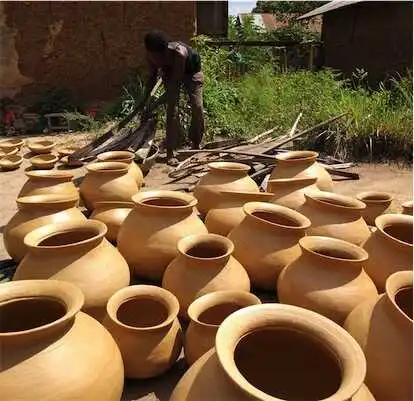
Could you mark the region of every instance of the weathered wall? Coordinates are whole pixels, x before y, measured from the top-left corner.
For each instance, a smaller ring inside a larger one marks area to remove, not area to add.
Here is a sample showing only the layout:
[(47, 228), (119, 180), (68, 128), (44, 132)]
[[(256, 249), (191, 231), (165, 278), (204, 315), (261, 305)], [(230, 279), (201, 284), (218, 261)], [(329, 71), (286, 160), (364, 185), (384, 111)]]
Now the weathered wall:
[(367, 1), (326, 13), (323, 17), (322, 39), (324, 43), (324, 65), (330, 67), (341, 70), (349, 77), (356, 68), (363, 68), (367, 71), (370, 84), (374, 86), (381, 80), (395, 73), (405, 74), (407, 69), (412, 69), (413, 29), (413, 7), (412, 2), (393, 2)]
[(27, 97), (51, 87), (70, 88), (77, 97), (86, 100), (107, 99), (118, 94), (126, 75), (134, 68), (145, 65), (143, 37), (149, 29), (154, 28), (165, 30), (173, 39), (187, 41), (195, 34), (195, 3), (186, 1), (162, 2), (101, 2), (87, 1), (73, 2), (65, 1), (33, 2), (3, 2), (7, 26), (16, 31), (15, 45), (19, 58), (19, 71), (34, 82), (25, 87), (22, 93)]

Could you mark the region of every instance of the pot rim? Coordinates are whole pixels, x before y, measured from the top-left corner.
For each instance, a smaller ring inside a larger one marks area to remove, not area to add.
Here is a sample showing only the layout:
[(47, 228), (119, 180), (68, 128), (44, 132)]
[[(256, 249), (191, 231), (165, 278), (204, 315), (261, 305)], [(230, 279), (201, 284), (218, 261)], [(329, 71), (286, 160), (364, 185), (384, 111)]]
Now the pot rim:
[(315, 161), (319, 154), (318, 152), (308, 150), (305, 150), (301, 151), (291, 151), (280, 153), (275, 156), (276, 161), (278, 162), (296, 164), (294, 163), (299, 163), (311, 161)]
[(30, 171), (25, 171), (25, 175), (30, 179), (30, 178), (43, 179), (68, 179), (68, 181), (72, 181), (74, 177), (73, 173), (71, 173), (66, 171), (62, 171), (40, 170), (32, 170)]
[(309, 184), (305, 186), (310, 186), (316, 183), (317, 179), (316, 177), (302, 177), (298, 178), (286, 178), (270, 179), (269, 177), (268, 184)]
[[(376, 204), (391, 203), (394, 197), (391, 195), (385, 192), (373, 191), (366, 191), (359, 193), (358, 193), (355, 198), (367, 204)], [(382, 199), (366, 199), (370, 197), (379, 197)]]
[(390, 226), (394, 223), (401, 224), (407, 224), (413, 226), (413, 216), (401, 214), (382, 214), (375, 219), (375, 226), (382, 236), (396, 243), (405, 247), (413, 248), (413, 244), (408, 243), (392, 236), (384, 231), (385, 226), (389, 223)]
[(55, 300), (64, 304), (66, 312), (62, 317), (54, 321), (31, 329), (14, 332), (0, 333), (0, 339), (14, 338), (36, 333), (51, 328), (56, 327), (74, 318), (77, 313), (79, 313), (84, 304), (84, 294), (78, 286), (68, 282), (50, 279), (46, 280), (21, 280), (4, 283), (0, 286), (0, 304), (9, 301), (25, 298), (47, 298)]
[[(134, 204), (143, 207), (150, 208), (153, 210), (157, 210), (161, 209), (166, 210), (184, 210), (191, 209), (197, 205), (198, 201), (194, 196), (179, 191), (159, 190), (154, 190), (150, 191), (142, 191), (132, 196), (132, 200)], [(183, 205), (171, 206), (167, 206), (146, 204), (145, 201), (159, 198), (169, 198), (187, 203)]]
[(119, 162), (97, 162), (86, 165), (86, 168), (89, 174), (90, 173), (95, 173), (99, 174), (110, 173), (126, 173), (129, 169), (129, 165), (125, 163)]
[(41, 155), (37, 155), (30, 158), (30, 161), (31, 163), (40, 164), (56, 162), (58, 159), (58, 157), (52, 154), (39, 154)]
[(247, 173), (251, 168), (250, 166), (242, 163), (232, 162), (213, 162), (207, 164), (208, 168), (213, 171), (220, 172), (240, 172)]
[(43, 149), (52, 148), (56, 143), (57, 142), (45, 139), (43, 140), (42, 139), (38, 140), (28, 141), (27, 147), (28, 146), (29, 148), (38, 149)]
[[(133, 285), (121, 289), (111, 296), (107, 303), (106, 310), (110, 319), (118, 325), (129, 330), (139, 332), (147, 332), (157, 330), (169, 326), (177, 318), (180, 308), (179, 302), (175, 295), (163, 288), (151, 285)], [(139, 327), (127, 325), (118, 320), (117, 313), (122, 304), (130, 300), (140, 298), (148, 298), (149, 295), (153, 297), (156, 296), (156, 300), (164, 305), (168, 312), (168, 317), (161, 323), (155, 326), (143, 327)]]
[(6, 151), (8, 150), (2, 150), (0, 146), (0, 157), (2, 158), (8, 156), (16, 155), (18, 152), (19, 151), (17, 147), (11, 148), (13, 149)]
[[(3, 157), (2, 157), (0, 161), (2, 165), (6, 166), (11, 165), (21, 164), (23, 162), (23, 158), (20, 156), (16, 154), (11, 154), (13, 155), (7, 155)], [(3, 162), (7, 161), (6, 162), (6, 163)]]
[(96, 201), (98, 202), (94, 202), (94, 210), (98, 209), (100, 207), (105, 207), (105, 206), (114, 208), (126, 208), (131, 209), (135, 206), (134, 202), (124, 201)]
[(97, 159), (102, 162), (109, 161), (122, 162), (127, 161), (128, 163), (132, 161), (135, 157), (134, 153), (127, 151), (107, 151), (109, 152), (104, 152), (97, 155)]
[(23, 139), (15, 138), (8, 138), (0, 140), (0, 148), (3, 147), (18, 147), (23, 145), (24, 144), (24, 140)]
[(275, 304), (263, 304), (246, 307), (235, 312), (226, 318), (219, 327), (216, 337), (216, 350), (219, 361), (228, 377), (244, 392), (256, 399), (267, 401), (285, 401), (267, 394), (250, 384), (244, 376), (239, 371), (234, 358), (234, 351), (241, 338), (245, 335), (264, 328), (278, 328), (295, 330), (303, 333), (310, 338), (315, 339), (336, 357), (341, 369), (342, 377), (340, 386), (334, 394), (323, 400), (326, 401), (341, 401), (350, 399), (364, 383), (366, 371), (366, 361), (362, 350), (356, 340), (339, 325), (327, 318), (315, 312), (291, 305)]
[(51, 205), (56, 205), (68, 203), (74, 203), (73, 207), (75, 206), (79, 199), (77, 195), (67, 194), (55, 194), (49, 193), (51, 194), (44, 194), (23, 196), (16, 199), (16, 202), (19, 208), (22, 206), (33, 205), (40, 205), (44, 206)]
[[(320, 205), (322, 204), (327, 207), (337, 210), (339, 209), (345, 211), (363, 211), (366, 207), (365, 203), (359, 200), (349, 196), (323, 191), (311, 191), (304, 194), (307, 200), (311, 200), (315, 202)], [(346, 205), (341, 205), (334, 203), (329, 203), (330, 199), (331, 200), (340, 202)], [(347, 203), (350, 206), (346, 206)]]
[(400, 312), (401, 316), (404, 320), (409, 321), (412, 325), (413, 319), (406, 315), (406, 314), (398, 305), (395, 300), (395, 296), (399, 291), (409, 287), (413, 288), (413, 272), (408, 270), (404, 271), (399, 271), (392, 274), (387, 278), (385, 285), (385, 292), (387, 297), (396, 309)]

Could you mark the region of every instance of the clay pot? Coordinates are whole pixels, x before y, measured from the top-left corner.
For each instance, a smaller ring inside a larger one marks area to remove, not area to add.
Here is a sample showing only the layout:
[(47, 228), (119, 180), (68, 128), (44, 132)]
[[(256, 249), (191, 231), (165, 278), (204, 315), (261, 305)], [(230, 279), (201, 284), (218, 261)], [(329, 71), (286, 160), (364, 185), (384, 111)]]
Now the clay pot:
[(216, 162), (208, 164), (209, 172), (200, 179), (194, 190), (194, 195), (198, 201), (198, 210), (202, 213), (207, 214), (209, 210), (216, 207), (219, 193), (224, 190), (228, 191), (251, 192), (259, 192), (259, 188), (255, 182), (248, 176), (248, 171), (250, 170), (250, 166), (241, 163), (225, 162)]
[(20, 139), (2, 139), (4, 140), (0, 140), (0, 149), (4, 151), (9, 152), (17, 148), (19, 151), (24, 142), (24, 140)]
[(413, 269), (413, 216), (397, 214), (386, 214), (378, 217), (375, 221), (376, 229), (363, 246), (370, 256), (364, 267), (366, 271), (376, 285), (380, 293), (384, 292), (386, 279), (392, 274), (398, 271)]
[(192, 234), (206, 233), (207, 229), (197, 215), (195, 209), (197, 201), (193, 196), (175, 191), (150, 191), (137, 193), (133, 198), (135, 206), (124, 221), (117, 238), (118, 248), (136, 275), (160, 281), (168, 264), (178, 255), (177, 244), (180, 239)]
[(121, 162), (129, 165), (129, 173), (134, 179), (136, 181), (139, 188), (142, 186), (144, 180), (142, 171), (134, 161), (134, 157), (135, 157), (134, 153), (127, 151), (109, 151), (111, 152), (106, 152), (98, 155), (97, 158), (100, 162)]
[(91, 164), (86, 167), (88, 171), (83, 180), (80, 186), (80, 193), (84, 202), (86, 207), (91, 211), (94, 207), (94, 203), (101, 201), (125, 201), (130, 202), (132, 197), (140, 190), (135, 180), (128, 173), (129, 169), (128, 164), (116, 162), (100, 162)]
[(208, 212), (204, 222), (209, 232), (225, 236), (227, 236), (231, 230), (240, 224), (245, 217), (243, 207), (245, 203), (255, 201), (270, 202), (273, 198), (273, 194), (267, 193), (257, 192), (224, 191), (221, 191), (220, 190), (216, 206)]
[(393, 197), (387, 193), (381, 192), (370, 191), (368, 192), (363, 192), (356, 195), (356, 198), (364, 203), (365, 203), (366, 207), (363, 212), (362, 215), (367, 224), (374, 226), (376, 217), (386, 212), (392, 203)]
[(6, 156), (12, 156), (17, 154), (19, 150), (18, 148), (13, 148), (9, 150), (2, 150), (0, 147), (0, 158), (2, 158)]
[(134, 206), (134, 202), (125, 202), (110, 201), (106, 202), (96, 202), (94, 211), (89, 218), (100, 221), (106, 225), (107, 229), (106, 237), (110, 242), (116, 243), (119, 230), (124, 221)]
[(316, 160), (319, 155), (317, 152), (309, 151), (290, 151), (276, 155), (276, 164), (270, 176), (270, 180), (286, 178), (317, 178), (316, 185), (321, 191), (332, 191), (334, 185), (330, 175)]
[(368, 238), (370, 234), (369, 228), (362, 217), (363, 212), (366, 207), (364, 203), (351, 197), (327, 192), (320, 191), (318, 192), (305, 193), (306, 202), (297, 210), (311, 220), (311, 226), (307, 231), (308, 235), (333, 237), (339, 239), (361, 246)]
[(250, 293), (242, 291), (223, 290), (207, 294), (195, 300), (188, 308), (188, 314), (190, 321), (185, 337), (185, 358), (188, 365), (191, 365), (215, 345), (215, 339), (218, 328), (225, 318), (234, 312), (248, 306), (260, 304), (261, 302), (256, 296)]
[(24, 243), (24, 239), (27, 234), (37, 228), (50, 224), (54, 224), (68, 222), (84, 222), (86, 218), (76, 206), (78, 200), (78, 196), (68, 195), (48, 194), (50, 195), (36, 195), (18, 198), (17, 201), (18, 210), (6, 225), (3, 234), (4, 244), (7, 251), (12, 258), (18, 262), (26, 255), (28, 249)]
[(298, 210), (306, 201), (305, 194), (310, 191), (318, 190), (316, 183), (317, 178), (289, 178), (287, 179), (279, 179), (269, 180), (267, 184), (267, 191), (274, 194), (274, 197), (272, 203), (287, 207), (294, 210)]
[(76, 196), (79, 200), (79, 194), (78, 190), (73, 183), (73, 174), (67, 172), (57, 171), (26, 171), (27, 180), (19, 192), (18, 197), (36, 195), (55, 194)]
[(139, 379), (149, 378), (161, 375), (175, 363), (182, 349), (182, 331), (177, 316), (179, 309), (179, 305), (175, 296), (169, 292), (159, 287), (146, 285), (135, 285), (120, 290), (111, 297), (107, 306), (107, 315), (103, 323), (110, 332), (118, 345), (122, 355), (125, 371), (125, 377)]
[(349, 316), (345, 323), (344, 327), (357, 341), (364, 351), (367, 363), (367, 373), (366, 382), (377, 401), (387, 401), (391, 400), (408, 401), (413, 400), (413, 273), (409, 271), (395, 273), (388, 278), (386, 284), (386, 292), (377, 298), (366, 302), (357, 307)]
[(402, 204), (402, 209), (403, 209), (402, 213), (404, 214), (413, 215), (413, 201), (407, 201)]
[(110, 334), (94, 319), (79, 310), (83, 307), (84, 298), (82, 292), (73, 284), (52, 280), (31, 280), (26, 281), (3, 283), (0, 287), (0, 345), (1, 350), (0, 383), (2, 401), (30, 400), (89, 401), (119, 401), (122, 394), (124, 381), (121, 354)]
[(23, 162), (23, 158), (20, 156), (16, 154), (2, 157), (0, 160), (0, 167), (4, 170), (13, 170), (18, 169)]
[(221, 290), (233, 290), (250, 291), (250, 283), (248, 275), (243, 267), (232, 255), (234, 248), (233, 244), (228, 238), (214, 234), (199, 234), (186, 237), (180, 240), (178, 243), (179, 254), (166, 268), (162, 282), (162, 286), (173, 293), (179, 301), (180, 305), (180, 317), (188, 319), (187, 309), (192, 302), (197, 298), (205, 294)]
[(58, 161), (58, 157), (52, 154), (41, 154), (30, 158), (30, 162), (33, 167), (33, 168), (42, 169), (53, 169), (54, 165)]
[(300, 239), (299, 243), (302, 253), (300, 257), (288, 265), (280, 274), (277, 285), (277, 291), (279, 302), (298, 306), (312, 310), (331, 319), (337, 323), (342, 324), (351, 311), (364, 301), (377, 298), (378, 294), (375, 285), (362, 268), (368, 259), (368, 253), (363, 249), (353, 244), (340, 240), (327, 237), (308, 236)]
[(70, 282), (77, 285), (83, 292), (85, 296), (84, 311), (98, 320), (102, 320), (105, 314), (105, 309), (107, 301), (116, 291), (129, 285), (130, 279), (130, 272), (127, 264), (116, 248), (105, 239), (106, 227), (103, 223), (97, 221), (89, 220), (88, 221), (46, 225), (31, 232), (25, 238), (25, 244), (29, 249), (27, 255), (18, 266), (13, 280), (53, 279)]
[(68, 156), (72, 154), (80, 148), (76, 146), (65, 146), (63, 147), (59, 147), (57, 150), (60, 157), (63, 157)]
[(274, 290), (278, 276), (284, 267), (300, 255), (299, 239), (303, 237), (311, 222), (300, 213), (282, 206), (257, 202), (252, 202), (244, 205), (243, 209), (246, 217), (241, 224), (231, 231), (228, 237), (233, 241), (235, 249), (233, 255), (245, 268), (248, 273), (253, 286), (265, 289)]
[(28, 147), (30, 151), (36, 154), (43, 154), (50, 153), (56, 144), (54, 141), (46, 140), (35, 140), (37, 141), (32, 141), (28, 143)]
[(225, 319), (218, 330), (215, 341), (215, 348), (206, 353), (192, 365), (179, 382), (173, 392), (170, 401), (208, 401), (215, 400), (236, 401), (327, 400), (338, 401), (375, 401), (363, 384), (366, 371), (366, 363), (362, 350), (354, 339), (338, 325), (317, 313), (293, 306), (277, 304), (265, 304), (247, 307), (235, 312)]

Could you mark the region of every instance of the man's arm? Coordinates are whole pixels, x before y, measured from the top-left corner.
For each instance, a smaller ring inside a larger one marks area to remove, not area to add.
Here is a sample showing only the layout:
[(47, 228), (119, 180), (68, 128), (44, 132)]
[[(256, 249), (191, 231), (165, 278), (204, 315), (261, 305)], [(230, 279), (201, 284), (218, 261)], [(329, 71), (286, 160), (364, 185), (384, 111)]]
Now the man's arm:
[(146, 86), (145, 90), (145, 94), (144, 98), (146, 102), (149, 96), (157, 81), (158, 73), (158, 69), (148, 58), (148, 74)]

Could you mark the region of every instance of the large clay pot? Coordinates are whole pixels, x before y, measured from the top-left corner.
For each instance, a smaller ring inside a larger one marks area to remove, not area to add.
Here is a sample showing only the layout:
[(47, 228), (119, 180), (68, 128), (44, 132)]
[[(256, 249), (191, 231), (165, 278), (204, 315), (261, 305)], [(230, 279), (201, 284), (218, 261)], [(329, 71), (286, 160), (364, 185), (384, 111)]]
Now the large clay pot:
[(407, 214), (412, 216), (413, 214), (413, 201), (407, 201), (402, 204), (402, 212), (403, 214)]
[(1, 351), (0, 378), (1, 401), (12, 401), (56, 400), (63, 401), (119, 401), (122, 395), (124, 380), (124, 371), (120, 352), (113, 339), (106, 329), (94, 319), (79, 310), (83, 307), (84, 298), (82, 292), (73, 284), (52, 280), (33, 280), (27, 281), (3, 283), (0, 287), (0, 347)]
[(119, 250), (127, 261), (131, 269), (139, 276), (160, 281), (168, 264), (178, 255), (177, 244), (180, 239), (192, 234), (206, 233), (207, 229), (197, 215), (195, 208), (197, 201), (193, 196), (175, 191), (149, 191), (136, 194), (133, 198), (135, 206), (125, 220), (119, 232), (117, 241)]
[(351, 311), (364, 301), (377, 298), (378, 294), (374, 283), (365, 272), (363, 267), (368, 258), (368, 253), (363, 249), (353, 244), (340, 240), (328, 237), (306, 236), (299, 240), (302, 253), (300, 257), (288, 265), (280, 274), (277, 285), (277, 291), (279, 302), (298, 306), (315, 311), (329, 318), (337, 323), (342, 324)]
[(21, 261), (27, 252), (27, 248), (24, 243), (24, 239), (27, 234), (35, 229), (45, 225), (62, 223), (67, 222), (81, 222), (87, 219), (76, 206), (78, 199), (78, 195), (67, 195), (49, 194), (47, 195), (38, 195), (21, 197), (17, 199), (18, 210), (6, 225), (3, 234), (3, 238), (5, 247), (10, 256), (17, 262)]
[(270, 202), (273, 198), (273, 194), (260, 192), (223, 191), (220, 191), (217, 203), (213, 209), (208, 212), (204, 222), (209, 232), (225, 236), (229, 234), (231, 230), (240, 224), (245, 217), (243, 207), (245, 203), (256, 201), (259, 202)]
[(214, 347), (216, 334), (219, 327), (223, 320), (232, 313), (247, 306), (256, 305), (261, 303), (260, 299), (250, 293), (242, 291), (223, 290), (207, 294), (195, 300), (188, 308), (188, 314), (190, 321), (185, 337), (185, 358), (188, 365), (191, 365), (209, 350)]
[(228, 237), (233, 241), (235, 248), (233, 256), (246, 268), (253, 286), (265, 289), (274, 290), (278, 276), (285, 266), (300, 256), (299, 239), (303, 237), (311, 222), (298, 212), (282, 206), (257, 202), (245, 203), (244, 210), (246, 217), (241, 224), (231, 231)]
[(364, 203), (366, 207), (363, 212), (362, 215), (367, 224), (371, 226), (375, 226), (375, 219), (380, 215), (385, 213), (390, 206), (392, 202), (393, 198), (390, 194), (383, 192), (369, 191), (367, 192), (363, 192), (356, 195), (356, 198)]
[(363, 246), (370, 256), (364, 267), (366, 271), (376, 285), (380, 293), (384, 292), (386, 279), (392, 274), (398, 271), (413, 269), (413, 216), (397, 214), (386, 214), (378, 217), (375, 221), (376, 228), (370, 237)]
[(90, 164), (86, 167), (88, 171), (80, 185), (80, 193), (85, 204), (89, 210), (93, 210), (95, 202), (102, 201), (131, 201), (133, 195), (135, 195), (139, 190), (137, 183), (128, 172), (129, 168), (127, 164), (116, 162), (99, 162)]
[(267, 184), (267, 191), (274, 194), (274, 197), (272, 203), (287, 207), (294, 210), (298, 210), (306, 201), (305, 194), (310, 191), (319, 190), (315, 184), (317, 179), (311, 177), (309, 178), (286, 178), (269, 180)]
[(395, 273), (388, 278), (386, 284), (386, 292), (376, 299), (365, 302), (356, 308), (349, 316), (345, 323), (344, 327), (357, 341), (363, 349), (367, 362), (367, 373), (366, 382), (375, 397), (376, 401), (387, 401), (391, 400), (408, 401), (413, 400), (413, 274), (409, 271)]
[(120, 290), (111, 297), (107, 306), (107, 315), (103, 323), (110, 332), (118, 345), (122, 355), (125, 371), (125, 377), (139, 379), (149, 378), (161, 375), (175, 363), (182, 349), (182, 331), (177, 316), (179, 309), (179, 305), (175, 296), (162, 288), (146, 285), (135, 285)]
[(244, 164), (231, 162), (216, 162), (208, 164), (209, 172), (200, 179), (194, 190), (194, 195), (198, 201), (198, 209), (202, 214), (207, 214), (210, 209), (216, 207), (219, 191), (225, 190), (230, 191), (255, 192), (259, 192), (259, 188), (255, 182), (248, 176), (248, 171), (250, 170), (250, 166)]
[(106, 238), (110, 241), (114, 243), (116, 242), (119, 230), (124, 221), (134, 206), (133, 202), (105, 201), (101, 202), (95, 202), (95, 208), (90, 217), (92, 219), (100, 221), (106, 225), (107, 229)]
[(235, 290), (250, 291), (250, 282), (247, 273), (243, 267), (232, 255), (234, 248), (233, 244), (228, 238), (215, 234), (201, 234), (185, 237), (178, 242), (179, 255), (167, 266), (162, 282), (162, 286), (173, 293), (179, 301), (180, 305), (180, 316), (188, 320), (187, 310), (190, 304), (197, 298), (203, 295), (220, 290)]
[(116, 291), (129, 285), (130, 279), (130, 272), (126, 262), (114, 246), (105, 239), (106, 227), (103, 223), (97, 221), (89, 220), (84, 222), (56, 224), (47, 225), (34, 230), (25, 237), (25, 243), (29, 250), (27, 254), (18, 266), (13, 280), (53, 279), (70, 282), (77, 285), (83, 292), (85, 297), (84, 311), (99, 320), (104, 317), (106, 304), (108, 300)]
[(317, 313), (293, 306), (277, 304), (265, 304), (247, 307), (235, 312), (225, 319), (218, 330), (215, 342), (215, 348), (208, 352), (192, 365), (179, 382), (173, 392), (170, 401), (210, 401), (214, 400), (237, 401), (325, 400), (334, 401), (375, 401), (363, 383), (367, 366), (362, 350), (354, 339), (340, 326)]
[(270, 180), (285, 178), (317, 178), (316, 184), (319, 189), (323, 191), (332, 191), (334, 185), (330, 175), (316, 160), (319, 154), (317, 152), (309, 151), (289, 151), (276, 155), (276, 164), (270, 176)]
[(360, 246), (367, 240), (370, 235), (369, 229), (362, 216), (362, 214), (366, 206), (363, 202), (348, 196), (336, 194), (328, 192), (319, 191), (319, 192), (305, 193), (306, 201), (298, 211), (309, 218), (311, 222), (311, 226), (307, 231), (307, 235), (322, 236), (327, 236), (343, 240), (354, 244)]
[(36, 195), (55, 194), (77, 196), (79, 199), (79, 193), (73, 182), (73, 174), (61, 171), (55, 171), (39, 170), (37, 171), (28, 171), (25, 173), (28, 179), (19, 192), (18, 197)]
[(99, 161), (104, 162), (110, 161), (113, 162), (121, 162), (129, 165), (129, 173), (134, 179), (136, 181), (139, 188), (142, 186), (144, 180), (142, 171), (134, 161), (134, 157), (135, 157), (134, 153), (127, 151), (109, 151), (111, 152), (106, 152), (98, 155), (97, 158)]

